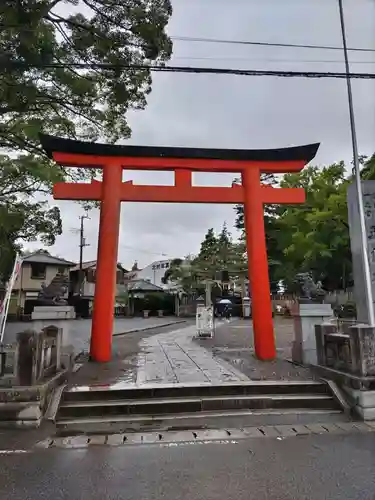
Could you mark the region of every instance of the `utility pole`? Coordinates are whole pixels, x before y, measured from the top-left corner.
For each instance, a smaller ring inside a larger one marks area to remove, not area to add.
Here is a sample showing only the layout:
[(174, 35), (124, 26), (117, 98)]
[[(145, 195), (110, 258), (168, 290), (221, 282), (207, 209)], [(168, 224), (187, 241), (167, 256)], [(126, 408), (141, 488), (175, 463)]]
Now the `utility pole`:
[(78, 285), (79, 296), (83, 296), (83, 285), (84, 281), (83, 262), (83, 248), (90, 245), (86, 243), (84, 235), (84, 220), (91, 218), (86, 214), (79, 217), (80, 221), (80, 228), (74, 228), (70, 231), (74, 233), (80, 235), (79, 246), (79, 270)]
[(79, 246), (80, 250), (79, 263), (79, 295), (82, 296), (83, 294), (84, 272), (83, 271), (83, 248), (87, 246), (89, 246), (86, 242), (84, 235), (84, 219), (90, 219), (87, 214), (79, 217), (80, 219), (80, 242)]
[(375, 326), (375, 319), (373, 301), (371, 273), (368, 255), (367, 239), (364, 208), (360, 171), (360, 166), (354, 112), (351, 80), (346, 35), (343, 4), (343, 0), (338, 0), (339, 6), (341, 29), (342, 35), (345, 66), (347, 87), (350, 122), (353, 154), (353, 161), (358, 202), (358, 206), (360, 225), (361, 244), (363, 265), (365, 282), (365, 290), (368, 322), (370, 326)]

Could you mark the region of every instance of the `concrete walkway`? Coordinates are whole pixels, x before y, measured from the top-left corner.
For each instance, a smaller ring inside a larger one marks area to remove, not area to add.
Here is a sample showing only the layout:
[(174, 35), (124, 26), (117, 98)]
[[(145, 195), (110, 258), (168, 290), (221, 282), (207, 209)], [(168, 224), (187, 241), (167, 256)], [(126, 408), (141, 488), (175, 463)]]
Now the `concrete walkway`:
[(308, 368), (294, 365), (288, 361), (293, 333), (293, 326), (290, 321), (276, 318), (275, 322), (276, 340), (278, 348), (278, 357), (273, 362), (260, 362), (254, 355), (251, 321), (235, 320), (229, 323), (225, 321), (217, 321), (213, 339), (197, 339), (195, 323), (191, 321), (185, 325), (173, 325), (158, 331), (152, 330), (146, 332), (132, 333), (114, 339), (112, 362), (104, 364), (87, 363), (71, 378), (71, 385), (79, 386), (83, 389), (91, 385), (111, 386), (117, 389), (164, 384), (222, 384), (226, 382), (236, 382), (254, 380), (308, 380), (314, 377)]
[[(231, 364), (215, 356), (211, 349), (207, 349), (194, 341), (196, 333), (195, 323), (190, 322), (180, 328), (176, 325), (163, 328), (159, 331), (150, 331), (128, 334), (114, 339), (112, 362), (101, 364), (85, 362), (80, 370), (72, 376), (69, 385), (78, 387), (82, 390), (86, 390), (88, 386), (110, 386), (117, 389), (123, 389), (148, 385), (167, 384), (194, 384), (205, 383), (218, 384), (229, 382), (249, 381), (249, 378)], [(228, 328), (228, 323), (218, 322), (216, 329)]]
[[(140, 344), (140, 353), (138, 354), (136, 384), (140, 385), (145, 384), (204, 383), (220, 384), (222, 383), (249, 380), (249, 378), (230, 364), (213, 355), (213, 353), (193, 341), (196, 333), (195, 325), (175, 331), (161, 334), (143, 340)], [(217, 329), (228, 327), (227, 323), (218, 323)]]

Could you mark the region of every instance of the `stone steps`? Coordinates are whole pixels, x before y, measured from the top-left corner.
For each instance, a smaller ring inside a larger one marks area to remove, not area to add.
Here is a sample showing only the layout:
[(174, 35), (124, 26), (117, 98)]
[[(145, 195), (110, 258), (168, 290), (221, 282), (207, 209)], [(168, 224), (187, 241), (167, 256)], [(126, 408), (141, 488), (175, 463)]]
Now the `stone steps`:
[(257, 381), (224, 383), (219, 385), (215, 385), (211, 383), (162, 384), (152, 385), (144, 384), (141, 386), (129, 384), (116, 384), (104, 386), (82, 386), (67, 388), (63, 394), (62, 402), (83, 401), (96, 401), (130, 399), (169, 398), (170, 397), (188, 397), (229, 395), (286, 394), (309, 394), (313, 393), (320, 394), (332, 394), (327, 384), (319, 381), (310, 380), (306, 381), (295, 381), (281, 380), (279, 381)]
[(59, 431), (78, 433), (94, 432), (103, 430), (117, 432), (124, 429), (136, 429), (142, 426), (152, 427), (196, 426), (199, 418), (199, 426), (205, 426), (216, 419), (243, 417), (247, 418), (256, 414), (271, 415), (278, 411), (281, 415), (289, 414), (341, 414), (341, 409), (328, 384), (314, 381), (274, 381), (227, 384), (216, 386), (208, 384), (172, 386), (136, 387), (119, 390), (114, 386), (106, 389), (100, 387), (67, 389), (63, 394), (56, 418), (56, 424)]

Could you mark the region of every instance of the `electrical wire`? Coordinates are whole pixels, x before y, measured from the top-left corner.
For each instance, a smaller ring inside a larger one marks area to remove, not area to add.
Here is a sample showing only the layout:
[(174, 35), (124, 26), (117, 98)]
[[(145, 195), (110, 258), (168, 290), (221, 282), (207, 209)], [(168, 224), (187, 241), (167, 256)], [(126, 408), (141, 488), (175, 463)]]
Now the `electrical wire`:
[[(119, 71), (126, 69), (132, 70), (149, 70), (155, 72), (200, 74), (227, 74), (241, 76), (266, 76), (289, 77), (320, 78), (327, 78), (346, 79), (348, 75), (344, 72), (289, 71), (275, 70), (256, 70), (242, 69), (220, 68), (204, 67), (172, 66), (140, 65), (132, 64), (128, 65), (124, 64), (86, 63), (72, 63), (68, 64), (60, 63), (53, 63), (33, 64), (16, 61), (7, 61), (4, 65), (0, 58), (0, 66), (9, 69), (61, 69), (66, 68), (89, 69), (97, 69)], [(375, 79), (375, 73), (350, 73), (351, 79)]]
[[(294, 59), (272, 58), (262, 58), (240, 57), (213, 57), (207, 56), (203, 57), (185, 56), (172, 56), (172, 60), (198, 60), (221, 61), (241, 61), (264, 62), (270, 62), (275, 63), (279, 62), (298, 63), (333, 63), (344, 64), (344, 59), (340, 60), (327, 60), (321, 59), (317, 60), (303, 59)], [(350, 64), (375, 64), (375, 60), (371, 61), (362, 61), (351, 61)]]
[[(171, 40), (184, 42), (220, 44), (257, 46), (272, 47), (296, 48), (326, 50), (344, 51), (342, 47), (338, 46), (307, 44), (284, 43), (280, 42), (264, 42), (248, 40), (239, 40), (201, 37), (180, 36), (176, 35), (168, 35)], [(17, 29), (21, 32), (32, 32), (35, 30), (19, 24), (14, 24), (0, 23), (0, 30), (13, 29)], [(348, 47), (347, 51), (366, 52), (375, 52), (375, 48), (367, 47)], [(124, 45), (128, 45), (125, 42)]]
[[(212, 43), (223, 44), (248, 45), (291, 48), (317, 49), (330, 50), (338, 50), (342, 52), (343, 48), (338, 46), (332, 46), (304, 44), (283, 43), (275, 42), (263, 42), (243, 40), (238, 40), (220, 39), (199, 37), (179, 36), (169, 36), (173, 40), (187, 42)], [(347, 49), (348, 51), (369, 52), (375, 52), (375, 48), (352, 47)]]
[(126, 245), (124, 245), (120, 244), (120, 248), (128, 250), (137, 251), (143, 253), (145, 253), (155, 255), (159, 255), (165, 257), (169, 256), (168, 255), (168, 254), (161, 252), (154, 252), (138, 248)]

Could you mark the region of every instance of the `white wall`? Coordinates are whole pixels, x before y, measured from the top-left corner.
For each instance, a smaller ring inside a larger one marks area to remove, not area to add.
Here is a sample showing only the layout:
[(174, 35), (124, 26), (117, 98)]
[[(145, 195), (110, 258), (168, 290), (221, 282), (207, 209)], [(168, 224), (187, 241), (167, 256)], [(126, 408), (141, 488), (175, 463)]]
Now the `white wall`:
[(169, 267), (171, 260), (164, 260), (160, 261), (156, 261), (141, 270), (136, 272), (132, 271), (130, 272), (132, 280), (141, 279), (149, 282), (163, 288), (168, 288), (168, 286), (162, 283), (162, 279), (164, 276), (166, 271)]

